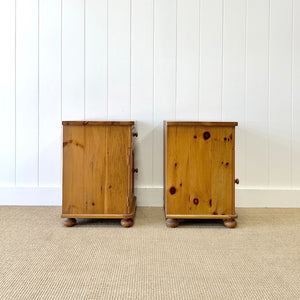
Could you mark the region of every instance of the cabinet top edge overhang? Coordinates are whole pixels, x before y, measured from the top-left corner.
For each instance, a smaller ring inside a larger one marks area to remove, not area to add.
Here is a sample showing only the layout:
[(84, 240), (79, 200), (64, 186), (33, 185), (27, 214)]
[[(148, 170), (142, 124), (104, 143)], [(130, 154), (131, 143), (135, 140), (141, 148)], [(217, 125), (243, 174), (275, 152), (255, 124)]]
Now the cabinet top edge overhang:
[(62, 125), (66, 126), (70, 125), (77, 126), (131, 126), (135, 124), (135, 122), (133, 121), (62, 121)]
[(228, 126), (226, 127), (238, 126), (238, 122), (221, 122), (215, 121), (217, 122), (201, 121), (164, 121), (164, 125), (167, 126)]

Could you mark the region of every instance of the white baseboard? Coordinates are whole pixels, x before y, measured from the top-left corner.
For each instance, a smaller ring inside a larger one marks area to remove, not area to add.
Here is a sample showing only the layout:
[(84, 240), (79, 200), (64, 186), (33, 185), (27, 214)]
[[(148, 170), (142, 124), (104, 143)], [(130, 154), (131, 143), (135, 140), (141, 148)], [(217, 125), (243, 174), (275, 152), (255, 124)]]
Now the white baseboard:
[[(270, 207), (293, 208), (300, 208), (300, 189), (282, 189), (242, 188), (236, 188), (236, 207)], [(61, 206), (61, 187), (56, 186), (54, 187), (0, 187), (0, 205), (40, 206)], [(163, 207), (163, 187), (139, 187), (134, 190), (137, 197), (137, 206), (144, 206)]]
[(61, 206), (61, 187), (0, 187), (0, 205), (31, 206)]

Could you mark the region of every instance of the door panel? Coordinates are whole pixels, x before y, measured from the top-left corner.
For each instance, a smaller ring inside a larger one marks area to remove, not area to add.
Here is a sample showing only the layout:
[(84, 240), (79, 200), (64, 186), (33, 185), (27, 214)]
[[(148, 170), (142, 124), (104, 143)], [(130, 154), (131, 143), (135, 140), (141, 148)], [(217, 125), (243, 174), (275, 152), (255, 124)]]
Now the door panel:
[(224, 127), (218, 128), (214, 127), (194, 126), (169, 126), (167, 130), (167, 188), (166, 192), (167, 198), (167, 214), (197, 215), (219, 215), (231, 213), (232, 197), (232, 175), (234, 143), (233, 129), (230, 127)]

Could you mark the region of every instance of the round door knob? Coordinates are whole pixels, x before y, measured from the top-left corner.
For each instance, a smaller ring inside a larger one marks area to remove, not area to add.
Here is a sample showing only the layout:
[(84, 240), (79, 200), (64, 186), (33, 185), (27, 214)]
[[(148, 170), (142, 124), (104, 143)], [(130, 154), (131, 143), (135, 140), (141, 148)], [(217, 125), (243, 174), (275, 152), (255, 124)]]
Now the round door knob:
[(237, 179), (239, 178), (235, 179), (235, 183), (238, 184), (239, 184), (239, 179)]
[(136, 173), (138, 173), (138, 168), (134, 168), (133, 172), (134, 171)]
[(134, 137), (138, 137), (138, 133), (136, 132), (134, 132), (133, 135)]

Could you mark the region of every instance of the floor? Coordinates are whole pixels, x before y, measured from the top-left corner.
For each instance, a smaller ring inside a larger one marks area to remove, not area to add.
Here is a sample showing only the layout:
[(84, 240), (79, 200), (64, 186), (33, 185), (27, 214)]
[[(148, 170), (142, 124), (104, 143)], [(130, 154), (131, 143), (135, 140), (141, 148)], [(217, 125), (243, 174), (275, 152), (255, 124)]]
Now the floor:
[(0, 206), (0, 299), (155, 299), (300, 299), (300, 209), (257, 209), (241, 208), (236, 210), (239, 215), (238, 226), (234, 229), (225, 228), (221, 221), (203, 220), (195, 220), (181, 221), (179, 228), (166, 228), (163, 208), (152, 208), (138, 207), (134, 226), (130, 228), (122, 228), (117, 220), (80, 220), (75, 227), (67, 228), (63, 226), (60, 217), (61, 207), (8, 207)]

